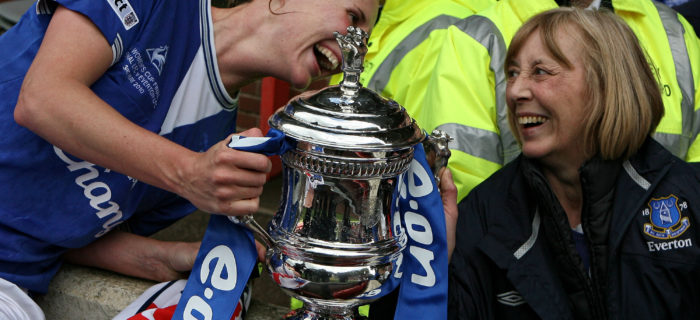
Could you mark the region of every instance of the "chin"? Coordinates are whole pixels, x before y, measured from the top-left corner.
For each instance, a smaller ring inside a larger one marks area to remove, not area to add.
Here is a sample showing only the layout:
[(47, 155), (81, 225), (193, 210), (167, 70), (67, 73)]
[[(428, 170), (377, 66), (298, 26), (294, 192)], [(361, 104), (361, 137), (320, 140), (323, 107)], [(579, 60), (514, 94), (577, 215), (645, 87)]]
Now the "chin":
[(548, 154), (548, 150), (543, 150), (545, 149), (539, 146), (533, 146), (523, 145), (522, 148), (522, 154), (526, 157), (532, 159), (538, 159), (543, 157), (547, 155)]
[(310, 84), (312, 80), (313, 79), (309, 76), (305, 77), (300, 77), (292, 79), (290, 83), (294, 88), (295, 89), (299, 90), (303, 90), (307, 88)]

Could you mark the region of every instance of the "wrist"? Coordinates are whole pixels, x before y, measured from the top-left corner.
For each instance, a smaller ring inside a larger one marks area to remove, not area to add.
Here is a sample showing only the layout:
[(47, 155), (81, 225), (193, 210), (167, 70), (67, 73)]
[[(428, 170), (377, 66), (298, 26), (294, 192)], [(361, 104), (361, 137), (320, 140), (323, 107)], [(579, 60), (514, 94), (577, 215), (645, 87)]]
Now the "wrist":
[(200, 154), (191, 150), (185, 149), (186, 151), (173, 156), (167, 157), (164, 162), (159, 164), (160, 169), (164, 178), (162, 188), (184, 197), (187, 195), (191, 179), (193, 175), (194, 169), (197, 164)]

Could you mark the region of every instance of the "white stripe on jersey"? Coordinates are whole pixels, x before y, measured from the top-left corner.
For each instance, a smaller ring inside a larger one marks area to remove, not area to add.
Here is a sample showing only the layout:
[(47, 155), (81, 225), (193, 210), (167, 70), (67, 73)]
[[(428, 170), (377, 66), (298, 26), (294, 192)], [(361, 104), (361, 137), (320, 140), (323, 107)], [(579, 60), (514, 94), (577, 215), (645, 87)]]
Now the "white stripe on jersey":
[[(177, 91), (173, 97), (170, 108), (161, 128), (159, 135), (166, 135), (170, 133), (178, 127), (195, 123), (200, 120), (218, 113), (223, 110), (234, 111), (236, 110), (235, 106), (222, 106), (217, 98), (212, 91), (210, 84), (202, 48), (200, 47), (187, 73), (183, 79)], [(200, 94), (191, 94), (193, 93), (202, 93)]]

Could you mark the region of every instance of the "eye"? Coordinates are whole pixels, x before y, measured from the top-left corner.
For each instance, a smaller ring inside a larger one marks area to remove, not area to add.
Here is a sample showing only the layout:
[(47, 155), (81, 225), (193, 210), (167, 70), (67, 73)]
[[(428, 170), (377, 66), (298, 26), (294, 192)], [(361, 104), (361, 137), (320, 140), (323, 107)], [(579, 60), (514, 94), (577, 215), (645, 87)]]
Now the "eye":
[(547, 70), (540, 68), (536, 67), (534, 70), (533, 75), (546, 75), (550, 74)]
[(359, 15), (353, 12), (349, 11), (348, 12), (348, 17), (351, 22), (353, 26), (357, 26), (358, 23), (360, 19), (359, 20)]
[(519, 75), (519, 71), (513, 68), (512, 69), (508, 69), (506, 72), (506, 77), (509, 79), (517, 77)]

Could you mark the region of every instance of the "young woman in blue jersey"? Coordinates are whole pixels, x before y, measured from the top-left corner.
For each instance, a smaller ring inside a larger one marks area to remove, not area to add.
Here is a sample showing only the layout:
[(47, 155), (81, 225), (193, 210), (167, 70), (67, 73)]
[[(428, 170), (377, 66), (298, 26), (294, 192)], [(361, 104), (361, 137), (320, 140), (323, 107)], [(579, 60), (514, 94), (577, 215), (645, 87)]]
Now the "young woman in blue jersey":
[(691, 166), (673, 155), (650, 137), (664, 113), (660, 87), (631, 28), (610, 11), (561, 8), (538, 14), (522, 26), (514, 36), (505, 59), (507, 85), (506, 97), (510, 127), (522, 148), (521, 155), (474, 189), (460, 205), (456, 228), (456, 239), (449, 269), (449, 319), (695, 319), (700, 309), (697, 285), (700, 274), (699, 222), (700, 176)]
[[(226, 146), (227, 136), (235, 132), (237, 93), (240, 88), (264, 76), (275, 76), (303, 89), (313, 78), (337, 72), (341, 54), (333, 34), (353, 25), (369, 31), (376, 19), (379, 0), (251, 0), (229, 8), (213, 8), (209, 1), (123, 0), (114, 1), (40, 0), (23, 16), (19, 23), (0, 37), (0, 133), (0, 187), (0, 279), (32, 292), (44, 292), (66, 255), (73, 262), (85, 263), (148, 279), (165, 280), (178, 277), (180, 271), (190, 270), (197, 248), (197, 244), (163, 243), (144, 237), (197, 209), (223, 215), (241, 215), (255, 212), (270, 163), (266, 156), (232, 150)], [(251, 136), (261, 136), (260, 130), (254, 129), (242, 133)], [(109, 231), (121, 224), (132, 232)]]

